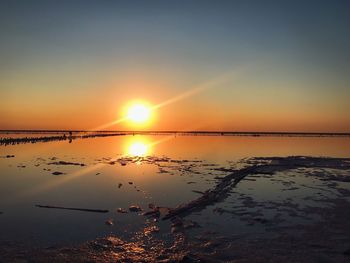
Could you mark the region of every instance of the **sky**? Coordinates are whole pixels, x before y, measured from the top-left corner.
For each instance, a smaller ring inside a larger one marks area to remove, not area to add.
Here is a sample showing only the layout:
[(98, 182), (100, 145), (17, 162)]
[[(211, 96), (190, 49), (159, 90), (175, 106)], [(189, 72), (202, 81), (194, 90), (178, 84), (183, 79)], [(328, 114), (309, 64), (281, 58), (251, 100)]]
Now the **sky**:
[[(350, 1), (254, 1), (250, 0), (208, 1), (203, 0), (151, 1), (130, 0), (120, 1), (33, 1), (0, 0), (0, 129), (94, 129), (101, 127), (111, 130), (186, 130), (350, 132)], [(152, 105), (163, 105), (154, 110), (152, 120), (145, 125), (136, 126), (128, 122), (116, 122), (123, 117), (125, 107), (133, 101), (144, 101)]]

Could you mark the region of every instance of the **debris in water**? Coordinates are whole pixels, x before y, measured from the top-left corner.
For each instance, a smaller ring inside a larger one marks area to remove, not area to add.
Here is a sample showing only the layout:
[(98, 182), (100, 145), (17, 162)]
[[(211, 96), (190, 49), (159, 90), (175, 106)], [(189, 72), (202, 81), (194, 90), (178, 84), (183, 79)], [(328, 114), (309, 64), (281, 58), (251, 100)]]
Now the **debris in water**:
[[(50, 165), (67, 165), (82, 166), (86, 166), (86, 164), (82, 163), (67, 162), (65, 161), (59, 161), (57, 162), (51, 162), (47, 164)], [(52, 157), (51, 160), (53, 160)]]
[(106, 213), (110, 212), (108, 211), (110, 210), (93, 209), (78, 208), (62, 207), (57, 206), (43, 205), (35, 205), (36, 207), (43, 208), (61, 209), (69, 210), (73, 210), (89, 212)]
[(160, 230), (158, 226), (149, 226), (144, 229), (144, 234), (147, 236), (151, 235), (150, 234), (159, 232)]
[(8, 155), (4, 156), (0, 156), (0, 158), (13, 158), (16, 156), (14, 155)]
[(204, 194), (204, 192), (196, 190), (192, 190), (192, 192), (200, 194)]
[(113, 220), (111, 219), (108, 220), (104, 223), (109, 226), (113, 226), (114, 224)]
[(127, 213), (127, 210), (126, 210), (122, 208), (118, 208), (117, 211), (117, 212), (122, 213)]
[(51, 173), (54, 175), (61, 175), (65, 173), (62, 172), (56, 171)]
[(141, 206), (135, 205), (131, 205), (129, 208), (130, 211), (133, 212), (138, 212), (142, 210), (140, 207)]
[(159, 208), (155, 207), (155, 208), (151, 210), (144, 213), (142, 214), (145, 216), (149, 216), (156, 217), (156, 218), (160, 217), (160, 213)]

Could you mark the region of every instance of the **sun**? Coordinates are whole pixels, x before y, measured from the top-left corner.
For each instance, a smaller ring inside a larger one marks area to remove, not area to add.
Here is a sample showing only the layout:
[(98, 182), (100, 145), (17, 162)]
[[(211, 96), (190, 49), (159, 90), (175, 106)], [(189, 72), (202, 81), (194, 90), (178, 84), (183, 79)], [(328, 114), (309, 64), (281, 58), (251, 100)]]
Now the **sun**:
[(140, 124), (146, 123), (146, 122), (150, 120), (151, 115), (151, 111), (150, 107), (146, 106), (145, 104), (137, 103), (130, 106), (127, 111), (127, 119), (135, 123)]

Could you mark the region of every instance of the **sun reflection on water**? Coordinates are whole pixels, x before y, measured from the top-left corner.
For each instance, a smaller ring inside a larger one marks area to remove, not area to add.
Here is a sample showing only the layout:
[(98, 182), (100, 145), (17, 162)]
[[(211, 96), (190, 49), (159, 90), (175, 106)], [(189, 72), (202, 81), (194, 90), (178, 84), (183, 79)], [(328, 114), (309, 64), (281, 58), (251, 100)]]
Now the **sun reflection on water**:
[(139, 157), (143, 157), (150, 154), (150, 145), (146, 141), (139, 138), (137, 138), (130, 141), (127, 147), (127, 151), (126, 151), (128, 156)]

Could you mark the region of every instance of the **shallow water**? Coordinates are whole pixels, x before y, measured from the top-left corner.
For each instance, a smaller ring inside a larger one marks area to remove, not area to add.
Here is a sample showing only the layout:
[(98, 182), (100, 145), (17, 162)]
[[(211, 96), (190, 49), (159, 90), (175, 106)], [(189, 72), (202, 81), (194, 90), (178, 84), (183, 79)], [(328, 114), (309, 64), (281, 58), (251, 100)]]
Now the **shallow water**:
[[(95, 138), (68, 141), (0, 146), (0, 213), (0, 241), (12, 241), (38, 245), (74, 244), (111, 234), (127, 237), (144, 226), (146, 221), (145, 217), (131, 212), (125, 214), (117, 213), (116, 208), (128, 209), (130, 205), (136, 204), (147, 210), (150, 203), (166, 207), (173, 207), (197, 198), (199, 194), (193, 191), (204, 191), (214, 186), (217, 181), (216, 176), (226, 176), (231, 169), (240, 167), (244, 158), (257, 157), (302, 155), (309, 156), (350, 157), (350, 138), (259, 137), (199, 136), (143, 136), (139, 135)], [(273, 233), (273, 224), (262, 227), (255, 221), (260, 217), (287, 227), (291, 224), (306, 224), (310, 221), (317, 220), (317, 216), (295, 216), (295, 213), (306, 214), (305, 206), (326, 206), (327, 203), (313, 200), (314, 196), (336, 198), (340, 195), (338, 188), (350, 190), (349, 183), (337, 183), (336, 187), (326, 182), (310, 177), (305, 177), (305, 171), (288, 171), (274, 175), (248, 178), (239, 184), (225, 201), (208, 207), (203, 211), (192, 214), (188, 218), (196, 221), (206, 229), (229, 235), (241, 235)], [(38, 204), (69, 207), (101, 209), (108, 209), (109, 213), (93, 213), (77, 211), (49, 209), (34, 207)], [(159, 223), (161, 231), (160, 235), (166, 236), (170, 227), (169, 221)], [(111, 218), (114, 226), (109, 226), (104, 223)], [(82, 165), (61, 165), (59, 161)], [(59, 171), (61, 175), (53, 175)], [(6, 158), (9, 154), (15, 156)], [(292, 211), (291, 207), (297, 207)]]

